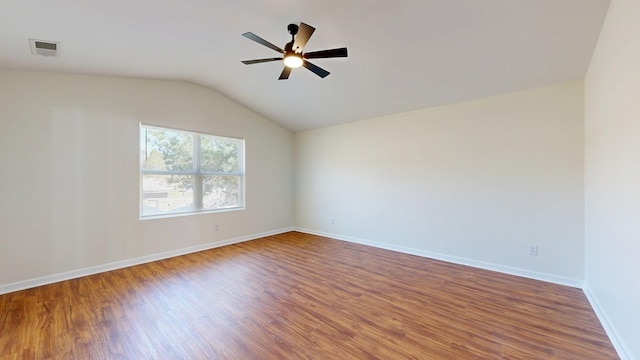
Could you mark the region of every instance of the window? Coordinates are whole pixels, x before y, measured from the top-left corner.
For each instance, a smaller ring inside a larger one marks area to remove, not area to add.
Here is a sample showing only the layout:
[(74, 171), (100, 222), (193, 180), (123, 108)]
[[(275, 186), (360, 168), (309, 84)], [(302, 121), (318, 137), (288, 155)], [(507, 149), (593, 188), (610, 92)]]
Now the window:
[(140, 217), (146, 217), (215, 211), (244, 209), (244, 140), (150, 126), (140, 124)]

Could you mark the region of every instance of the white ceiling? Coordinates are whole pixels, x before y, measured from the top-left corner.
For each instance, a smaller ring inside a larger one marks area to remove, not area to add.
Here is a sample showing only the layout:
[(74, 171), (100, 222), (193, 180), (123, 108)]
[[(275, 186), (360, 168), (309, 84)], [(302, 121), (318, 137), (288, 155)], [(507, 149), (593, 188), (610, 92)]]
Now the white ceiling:
[[(379, 116), (584, 78), (608, 6), (609, 0), (371, 0), (234, 0), (108, 0), (1, 0), (0, 5), (0, 68), (112, 75), (147, 78), (185, 80), (212, 88), (293, 131), (300, 131)], [(287, 81), (277, 80), (283, 66), (278, 62), (245, 66), (240, 60), (279, 56), (276, 52), (240, 36), (250, 31), (281, 47), (290, 40), (286, 25), (302, 21), (317, 28), (304, 51), (312, 51), (347, 46), (349, 58), (313, 60), (332, 74), (323, 80), (304, 68), (294, 70)], [(52, 58), (30, 55), (29, 38), (61, 42), (61, 58)]]

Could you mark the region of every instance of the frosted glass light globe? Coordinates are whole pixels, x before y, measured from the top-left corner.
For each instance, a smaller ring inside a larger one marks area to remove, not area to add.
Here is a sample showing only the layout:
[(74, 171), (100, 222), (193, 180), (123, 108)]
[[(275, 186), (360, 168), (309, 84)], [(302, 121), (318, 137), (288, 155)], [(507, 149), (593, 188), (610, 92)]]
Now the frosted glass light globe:
[(298, 54), (289, 54), (284, 57), (284, 65), (290, 68), (297, 68), (303, 65), (303, 61), (302, 57)]

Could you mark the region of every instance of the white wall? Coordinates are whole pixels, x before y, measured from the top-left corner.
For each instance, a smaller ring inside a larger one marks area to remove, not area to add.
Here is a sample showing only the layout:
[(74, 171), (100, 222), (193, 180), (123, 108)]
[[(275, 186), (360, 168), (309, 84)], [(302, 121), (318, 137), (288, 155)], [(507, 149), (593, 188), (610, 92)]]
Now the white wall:
[(627, 353), (626, 358), (640, 359), (640, 115), (640, 0), (612, 0), (585, 82), (586, 122), (585, 130), (586, 258), (586, 289), (610, 332), (616, 346), (621, 354)]
[[(55, 275), (127, 260), (290, 229), (292, 225), (293, 134), (213, 91), (196, 85), (180, 82), (10, 71), (0, 71), (0, 293), (36, 283), (33, 279)], [(167, 219), (139, 220), (138, 180), (139, 122), (246, 139), (246, 210), (226, 213), (205, 214)]]
[[(583, 140), (583, 83), (576, 82), (373, 119), (295, 134), (295, 224), (300, 230), (474, 265), (581, 287), (584, 274)], [(538, 244), (539, 256), (528, 256), (528, 244)]]

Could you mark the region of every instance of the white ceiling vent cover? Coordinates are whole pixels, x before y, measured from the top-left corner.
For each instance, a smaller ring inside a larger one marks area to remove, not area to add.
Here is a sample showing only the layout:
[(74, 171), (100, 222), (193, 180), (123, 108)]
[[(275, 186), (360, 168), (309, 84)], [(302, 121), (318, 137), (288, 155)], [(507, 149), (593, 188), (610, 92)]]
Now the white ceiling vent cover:
[(31, 51), (32, 55), (38, 55), (50, 57), (60, 57), (60, 42), (48, 41), (32, 39), (29, 39), (31, 47)]

